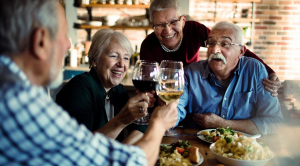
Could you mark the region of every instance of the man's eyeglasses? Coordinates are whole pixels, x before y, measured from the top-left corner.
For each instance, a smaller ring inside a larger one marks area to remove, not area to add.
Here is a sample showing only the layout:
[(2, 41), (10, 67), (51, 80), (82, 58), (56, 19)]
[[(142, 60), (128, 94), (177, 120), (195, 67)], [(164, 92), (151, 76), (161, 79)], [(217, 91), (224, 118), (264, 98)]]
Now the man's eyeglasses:
[(164, 29), (164, 27), (165, 29), (168, 24), (169, 27), (173, 26), (171, 27), (176, 27), (178, 23), (178, 21), (180, 21), (182, 16), (180, 16), (178, 20), (173, 20), (169, 22), (160, 24), (153, 24), (153, 29), (156, 31), (160, 31)]
[(244, 46), (244, 45), (233, 43), (230, 42), (225, 40), (218, 42), (211, 40), (206, 40), (205, 42), (204, 40), (205, 46), (205, 47), (210, 48), (216, 47), (214, 46), (217, 45), (221, 48), (229, 49), (231, 47), (229, 46), (235, 45), (240, 46)]

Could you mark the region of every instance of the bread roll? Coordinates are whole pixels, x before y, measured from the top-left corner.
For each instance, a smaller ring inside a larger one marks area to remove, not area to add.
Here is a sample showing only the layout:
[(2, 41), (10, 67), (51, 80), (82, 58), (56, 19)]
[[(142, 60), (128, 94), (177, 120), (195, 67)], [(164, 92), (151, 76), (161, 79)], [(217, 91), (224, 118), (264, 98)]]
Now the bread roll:
[(192, 146), (189, 150), (189, 158), (191, 162), (195, 163), (199, 163), (200, 161), (200, 153), (198, 147), (196, 147)]

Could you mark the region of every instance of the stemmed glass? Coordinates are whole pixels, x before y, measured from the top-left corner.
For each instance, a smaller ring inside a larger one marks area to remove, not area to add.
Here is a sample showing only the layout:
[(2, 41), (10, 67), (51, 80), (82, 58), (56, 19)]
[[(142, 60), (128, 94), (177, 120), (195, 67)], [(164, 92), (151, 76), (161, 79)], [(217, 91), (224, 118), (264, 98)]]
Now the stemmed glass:
[[(135, 87), (141, 92), (150, 92), (153, 90), (155, 91), (157, 83), (158, 83), (159, 65), (157, 62), (151, 61), (146, 61), (140, 60), (136, 62), (133, 72), (132, 76), (132, 80)], [(148, 125), (150, 117), (150, 113), (148, 111), (147, 114), (145, 117), (140, 118), (133, 122), (134, 123), (140, 125)]]
[[(183, 63), (179, 61), (173, 61), (165, 60), (161, 62), (160, 69), (160, 73), (158, 79), (158, 85), (156, 89), (156, 92), (160, 99), (164, 101), (167, 104), (171, 102), (180, 98), (184, 91), (184, 85), (185, 87), (184, 80), (184, 76)], [(172, 136), (177, 135), (176, 131), (172, 129), (170, 129), (165, 132), (165, 136)]]

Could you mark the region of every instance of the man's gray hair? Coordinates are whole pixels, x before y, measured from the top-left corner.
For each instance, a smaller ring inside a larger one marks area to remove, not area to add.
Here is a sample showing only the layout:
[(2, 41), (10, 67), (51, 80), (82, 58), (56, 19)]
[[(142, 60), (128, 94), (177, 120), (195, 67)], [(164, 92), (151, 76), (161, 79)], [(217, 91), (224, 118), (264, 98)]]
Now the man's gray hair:
[(58, 28), (58, 24), (57, 11), (58, 0), (1, 0), (0, 3), (0, 54), (5, 54), (12, 55), (21, 53), (25, 51), (30, 48), (30, 44), (32, 41), (32, 37), (36, 29), (40, 27), (44, 27), (48, 29), (50, 34), (51, 39), (55, 39), (57, 32)]
[(169, 8), (172, 8), (176, 10), (179, 17), (180, 15), (181, 17), (181, 9), (178, 1), (176, 0), (154, 0), (150, 5), (149, 13), (150, 17), (150, 22), (153, 22), (153, 13), (156, 11), (163, 11)]
[(239, 44), (244, 45), (244, 35), (243, 30), (239, 26), (234, 24), (230, 22), (225, 21), (221, 21), (223, 22), (220, 22), (214, 25), (211, 30), (218, 29), (232, 29), (236, 32), (235, 33), (236, 44)]
[(111, 30), (112, 29), (100, 29), (93, 35), (92, 39), (92, 43), (90, 49), (88, 53), (89, 61), (89, 67), (91, 67), (93, 61), (98, 61), (104, 50), (105, 51), (106, 49), (112, 40), (117, 40), (121, 46), (123, 48), (129, 52), (130, 56), (134, 53), (131, 43), (125, 35), (119, 32)]

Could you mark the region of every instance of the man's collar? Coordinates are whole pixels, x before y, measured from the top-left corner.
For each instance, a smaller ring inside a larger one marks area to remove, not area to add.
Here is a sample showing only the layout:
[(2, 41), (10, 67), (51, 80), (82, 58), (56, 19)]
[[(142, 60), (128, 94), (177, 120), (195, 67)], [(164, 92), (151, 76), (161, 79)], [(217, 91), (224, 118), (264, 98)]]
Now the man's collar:
[(208, 60), (206, 60), (204, 71), (202, 74), (202, 79), (207, 79), (209, 75), (214, 74), (211, 70), (211, 69), (209, 65)]
[(242, 62), (243, 60), (245, 58), (241, 57), (238, 62), (237, 67), (234, 72), (234, 74), (235, 74), (239, 75), (240, 73), (240, 69), (243, 67), (241, 66), (242, 64), (241, 60)]
[(29, 85), (31, 84), (25, 73), (23, 72), (15, 62), (11, 60), (11, 58), (5, 55), (0, 55), (0, 76), (1, 74), (4, 78), (1, 79), (7, 79), (19, 82), (23, 82), (21, 83), (25, 85)]

